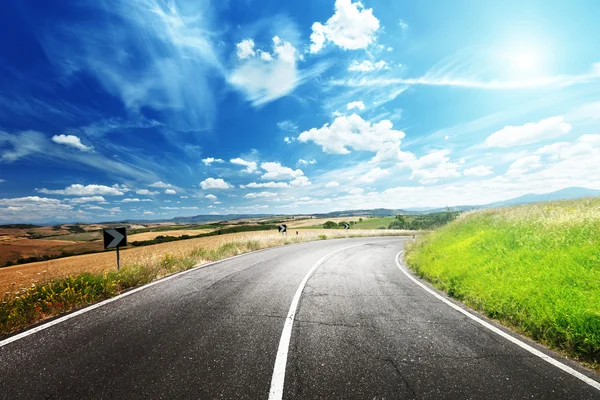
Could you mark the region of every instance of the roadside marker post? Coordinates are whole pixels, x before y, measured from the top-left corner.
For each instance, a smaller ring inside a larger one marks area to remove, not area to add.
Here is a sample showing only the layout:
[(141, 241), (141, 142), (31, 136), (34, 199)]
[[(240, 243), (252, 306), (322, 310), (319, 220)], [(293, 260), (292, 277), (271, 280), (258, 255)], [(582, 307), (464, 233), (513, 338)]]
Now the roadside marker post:
[(344, 223), (344, 229), (347, 230), (351, 227), (350, 226), (348, 223)]
[(278, 229), (281, 234), (282, 232), (282, 235), (287, 235), (287, 226), (286, 224), (282, 224), (278, 226)]
[(103, 232), (104, 245), (104, 249), (116, 248), (117, 262), (117, 270), (120, 271), (120, 253), (119, 248), (122, 246), (127, 246), (127, 230), (126, 226), (121, 228), (104, 229)]

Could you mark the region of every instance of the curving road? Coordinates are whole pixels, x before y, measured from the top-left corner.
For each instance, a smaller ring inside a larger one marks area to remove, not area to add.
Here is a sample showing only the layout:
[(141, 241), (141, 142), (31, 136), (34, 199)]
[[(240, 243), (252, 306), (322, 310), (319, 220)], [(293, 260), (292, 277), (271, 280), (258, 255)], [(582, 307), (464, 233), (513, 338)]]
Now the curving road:
[[(395, 261), (404, 244), (401, 238), (359, 238), (304, 243), (253, 253), (191, 270), (36, 332), (0, 342), (0, 399), (162, 398), (225, 399), (347, 399), (506, 399), (537, 398), (560, 399), (600, 399), (599, 376), (563, 359), (537, 345), (509, 333), (511, 337), (542, 352), (536, 355), (479, 323), (477, 313), (456, 310), (404, 274)], [(287, 340), (281, 334), (290, 328)]]

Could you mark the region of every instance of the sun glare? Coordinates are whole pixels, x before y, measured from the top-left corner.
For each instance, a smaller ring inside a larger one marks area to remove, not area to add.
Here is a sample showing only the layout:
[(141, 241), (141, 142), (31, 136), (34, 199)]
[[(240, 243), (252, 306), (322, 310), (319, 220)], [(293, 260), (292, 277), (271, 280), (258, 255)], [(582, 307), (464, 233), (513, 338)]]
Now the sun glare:
[(536, 70), (539, 64), (538, 58), (539, 59), (538, 55), (534, 52), (530, 50), (523, 50), (515, 52), (511, 55), (510, 60), (511, 67), (515, 70), (519, 72), (532, 72)]

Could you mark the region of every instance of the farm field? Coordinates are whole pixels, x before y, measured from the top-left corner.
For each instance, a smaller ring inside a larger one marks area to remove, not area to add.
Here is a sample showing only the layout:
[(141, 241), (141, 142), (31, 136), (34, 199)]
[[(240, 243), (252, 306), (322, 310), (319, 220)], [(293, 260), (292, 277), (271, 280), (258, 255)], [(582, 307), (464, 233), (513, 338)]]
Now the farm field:
[[(160, 264), (167, 254), (169, 258), (184, 258), (194, 251), (216, 249), (228, 243), (244, 242), (253, 242), (254, 247), (263, 248), (301, 241), (316, 240), (320, 239), (319, 235), (325, 235), (329, 238), (356, 236), (396, 236), (408, 233), (404, 231), (359, 230), (351, 231), (317, 229), (319, 230), (302, 230), (297, 238), (291, 235), (285, 237), (275, 231), (243, 232), (193, 239), (184, 240), (141, 247), (130, 248), (121, 250), (121, 266), (133, 265), (150, 266)], [(116, 269), (116, 256), (114, 251), (106, 251), (100, 253), (76, 256), (58, 259), (0, 268), (0, 293), (13, 294), (31, 286), (54, 279), (87, 272), (95, 274), (99, 274)]]
[(472, 212), (466, 214), (417, 241), (407, 252), (406, 261), (417, 273), (454, 297), (492, 317), (554, 348), (590, 361), (598, 367), (600, 363), (600, 198), (560, 201)]
[[(286, 222), (289, 228), (304, 228), (309, 227), (318, 228), (322, 227), (323, 224), (328, 221), (332, 221), (338, 223), (344, 221), (348, 222), (353, 221), (358, 221), (359, 217), (339, 217), (335, 218), (319, 218), (305, 219), (296, 221), (292, 221)], [(365, 217), (361, 217), (364, 219)]]
[(102, 250), (103, 245), (100, 241), (92, 242), (75, 242), (67, 240), (28, 239), (24, 238), (17, 238), (13, 239), (0, 241), (0, 266), (4, 265), (9, 261), (14, 261), (23, 257), (36, 257), (48, 255), (58, 255), (63, 252), (72, 253), (80, 253), (88, 251), (97, 251)]
[(147, 240), (152, 240), (159, 236), (171, 236), (178, 237), (186, 235), (192, 236), (206, 233), (214, 231), (214, 229), (179, 229), (175, 230), (159, 231), (151, 232), (147, 232), (130, 235), (128, 235), (128, 242)]

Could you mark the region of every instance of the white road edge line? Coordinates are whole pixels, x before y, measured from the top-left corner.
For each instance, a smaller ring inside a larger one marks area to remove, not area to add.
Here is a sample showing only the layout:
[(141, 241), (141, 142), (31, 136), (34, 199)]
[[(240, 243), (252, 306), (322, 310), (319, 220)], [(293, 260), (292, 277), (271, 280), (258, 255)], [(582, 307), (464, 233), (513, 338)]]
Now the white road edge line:
[(191, 268), (168, 276), (128, 291), (119, 295), (100, 302), (84, 308), (43, 324), (31, 329), (25, 331), (21, 333), (0, 341), (0, 348), (11, 343), (19, 340), (38, 332), (46, 329), (93, 310), (143, 290), (185, 274), (192, 272), (200, 268), (208, 267), (217, 264), (225, 262), (236, 258), (241, 257), (271, 249), (274, 247), (270, 248), (260, 249), (204, 264), (199, 264)]
[(307, 282), (316, 269), (328, 258), (338, 253), (348, 249), (365, 245), (365, 243), (342, 248), (334, 251), (324, 256), (314, 264), (314, 266), (309, 270), (300, 284), (294, 296), (284, 325), (279, 344), (272, 377), (269, 396), (269, 400), (281, 400), (283, 397), (285, 374), (289, 348), (293, 324), (299, 301), (305, 286)]
[(426, 291), (444, 303), (476, 322), (507, 340), (567, 373), (575, 377), (598, 390), (600, 390), (600, 383), (590, 378), (568, 366), (549, 356), (534, 348), (483, 320), (464, 310), (460, 307), (440, 295), (425, 285), (410, 274), (399, 260), (399, 258), (404, 251), (400, 251), (396, 256), (395, 260), (398, 267), (407, 277)]

